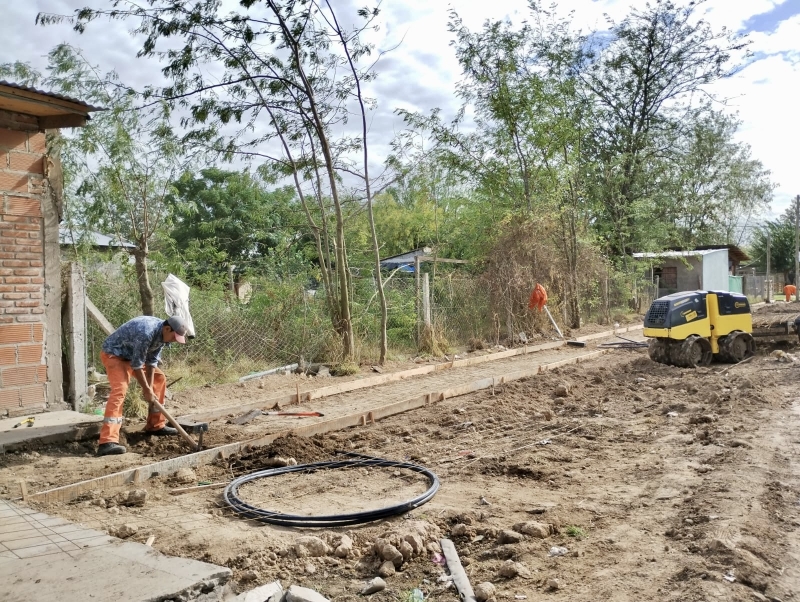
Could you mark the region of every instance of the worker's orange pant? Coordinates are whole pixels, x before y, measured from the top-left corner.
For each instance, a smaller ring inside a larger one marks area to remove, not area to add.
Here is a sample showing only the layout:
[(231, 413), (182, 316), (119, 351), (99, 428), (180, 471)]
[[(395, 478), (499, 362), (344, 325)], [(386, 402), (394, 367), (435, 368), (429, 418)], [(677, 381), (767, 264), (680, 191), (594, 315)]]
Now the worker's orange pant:
[[(102, 352), (101, 359), (106, 371), (111, 390), (106, 406), (104, 418), (99, 440), (100, 444), (119, 441), (119, 434), (123, 420), (123, 405), (133, 372), (130, 361)], [(164, 405), (166, 386), (166, 376), (158, 368), (154, 368), (152, 388), (160, 403)], [(166, 418), (151, 403), (145, 430), (158, 430), (166, 426)]]
[(792, 295), (795, 295), (795, 300), (797, 300), (796, 291), (796, 287), (793, 285), (786, 285), (784, 288), (784, 293), (785, 299), (787, 302), (792, 300), (791, 299)]

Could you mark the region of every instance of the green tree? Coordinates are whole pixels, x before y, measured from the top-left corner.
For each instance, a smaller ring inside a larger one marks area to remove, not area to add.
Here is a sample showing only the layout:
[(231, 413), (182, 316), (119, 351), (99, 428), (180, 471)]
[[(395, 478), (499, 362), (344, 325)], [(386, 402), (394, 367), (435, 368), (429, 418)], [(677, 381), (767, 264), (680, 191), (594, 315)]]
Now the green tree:
[[(443, 124), (436, 112), (429, 117), (402, 112), (410, 126), (427, 130), (437, 143), (440, 160), (471, 178), (488, 211), (494, 212), (488, 223), (499, 225), (511, 211), (523, 220), (543, 215), (553, 216), (558, 227), (547, 229), (553, 236), (552, 244), (564, 254), (567, 266), (566, 291), (570, 325), (577, 327), (581, 323), (578, 296), (578, 265), (581, 246), (590, 242), (589, 227), (591, 204), (585, 192), (583, 141), (591, 116), (591, 105), (581, 95), (581, 83), (577, 75), (583, 56), (584, 38), (570, 32), (568, 22), (554, 18), (533, 3), (532, 20), (517, 29), (508, 21), (487, 22), (478, 32), (470, 31), (455, 12), (451, 12), (450, 29), (456, 36), (454, 45), (464, 76), (456, 92), (465, 102), (455, 124)], [(467, 135), (459, 131), (461, 120), (468, 113), (474, 116), (475, 130)]]
[(628, 249), (650, 246), (653, 235), (653, 198), (658, 192), (658, 157), (669, 150), (660, 144), (671, 139), (675, 130), (690, 130), (696, 114), (696, 98), (702, 97), (702, 87), (733, 74), (735, 68), (730, 65), (731, 55), (747, 46), (741, 37), (726, 32), (716, 32), (699, 15), (705, 0), (694, 1), (680, 7), (670, 0), (657, 0), (642, 9), (636, 8), (621, 22), (609, 21), (609, 36), (595, 36), (597, 48), (580, 73), (597, 116), (585, 151), (597, 158), (591, 173), (592, 194), (601, 203), (602, 211), (598, 225), (615, 255), (625, 257)]
[(669, 244), (688, 248), (704, 244), (741, 244), (750, 222), (767, 208), (774, 186), (770, 179), (770, 174), (759, 161), (752, 158), (750, 148), (734, 139), (740, 124), (736, 117), (712, 110), (700, 115), (688, 135), (680, 136), (672, 146), (676, 152), (667, 159), (661, 185), (664, 201), (659, 204), (654, 215), (671, 227)]
[(754, 260), (754, 264), (762, 270), (766, 270), (767, 244), (767, 238), (769, 235), (770, 259), (770, 267), (773, 273), (783, 272), (792, 281), (794, 277), (794, 262), (795, 220), (794, 212), (792, 206), (780, 219), (767, 221), (755, 229), (750, 247), (750, 253)]
[[(372, 47), (362, 41), (364, 30), (372, 29), (379, 9), (359, 9), (360, 24), (342, 29), (328, 0), (242, 0), (234, 11), (214, 0), (189, 3), (172, 0), (151, 0), (142, 4), (111, 0), (109, 9), (76, 9), (72, 22), (77, 30), (83, 32), (91, 22), (100, 18), (127, 19), (135, 23), (133, 33), (142, 39), (141, 56), (156, 57), (164, 62), (163, 72), (170, 82), (166, 87), (149, 90), (150, 96), (186, 110), (185, 124), (191, 131), (187, 142), (203, 145), (230, 158), (239, 155), (270, 162), (278, 172), (293, 179), (297, 194), (316, 244), (326, 298), (333, 325), (341, 337), (344, 357), (351, 360), (355, 354), (350, 299), (351, 279), (345, 232), (347, 216), (346, 199), (357, 197), (343, 190), (343, 174), (353, 172), (348, 153), (366, 152), (367, 136), (334, 135), (351, 114), (350, 102), (360, 102), (362, 115), (373, 104), (362, 96), (359, 83), (372, 78)], [(40, 14), (36, 21), (45, 25), (63, 21), (65, 16)], [(370, 182), (370, 175), (363, 171), (360, 176)]]
[(173, 227), (170, 234), (178, 251), (201, 260), (203, 270), (222, 271), (226, 268), (237, 275), (259, 265), (263, 266), (267, 257), (295, 255), (299, 252), (297, 230), (303, 225), (295, 218), (297, 214), (296, 197), (293, 187), (284, 187), (271, 191), (267, 190), (266, 183), (247, 171), (238, 172), (209, 168), (197, 174), (185, 173), (174, 184), (175, 194), (168, 199), (172, 212)]

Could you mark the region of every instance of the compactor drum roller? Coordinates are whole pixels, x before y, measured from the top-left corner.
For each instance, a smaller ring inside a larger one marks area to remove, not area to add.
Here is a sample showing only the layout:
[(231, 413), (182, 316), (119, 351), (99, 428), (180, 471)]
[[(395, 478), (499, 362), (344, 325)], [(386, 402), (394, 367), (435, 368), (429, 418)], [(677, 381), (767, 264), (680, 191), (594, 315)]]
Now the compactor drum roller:
[(742, 294), (718, 291), (693, 291), (672, 294), (655, 300), (645, 316), (644, 335), (650, 338), (649, 355), (652, 360), (660, 363), (682, 367), (707, 366), (713, 359), (717, 361), (737, 363), (755, 354), (755, 344), (752, 335), (752, 318), (748, 299)]

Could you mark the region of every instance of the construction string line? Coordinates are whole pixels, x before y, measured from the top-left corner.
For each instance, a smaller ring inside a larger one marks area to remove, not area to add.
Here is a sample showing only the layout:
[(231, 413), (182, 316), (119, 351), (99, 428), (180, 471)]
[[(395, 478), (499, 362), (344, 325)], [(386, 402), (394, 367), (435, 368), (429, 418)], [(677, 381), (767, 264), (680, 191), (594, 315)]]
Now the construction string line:
[[(245, 518), (282, 526), (295, 527), (334, 527), (366, 523), (406, 513), (428, 502), (437, 492), (440, 486), (439, 478), (431, 471), (419, 465), (366, 456), (349, 452), (336, 452), (358, 459), (326, 461), (257, 471), (233, 480), (224, 490), (223, 499), (233, 510)], [(427, 476), (430, 486), (424, 493), (410, 500), (383, 508), (347, 514), (315, 516), (291, 515), (257, 507), (243, 501), (238, 495), (239, 487), (246, 483), (260, 479), (298, 472), (311, 472), (365, 466), (371, 466), (404, 469)]]

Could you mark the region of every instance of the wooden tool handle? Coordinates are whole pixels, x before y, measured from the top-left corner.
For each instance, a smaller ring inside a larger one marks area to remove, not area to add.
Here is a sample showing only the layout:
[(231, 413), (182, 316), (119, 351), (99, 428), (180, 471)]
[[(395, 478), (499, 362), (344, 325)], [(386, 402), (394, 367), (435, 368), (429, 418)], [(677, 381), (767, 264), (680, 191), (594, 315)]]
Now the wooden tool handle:
[(164, 406), (157, 401), (153, 401), (152, 404), (165, 416), (168, 421), (178, 432), (185, 441), (191, 445), (194, 450), (199, 450), (199, 445), (177, 422), (164, 407)]

